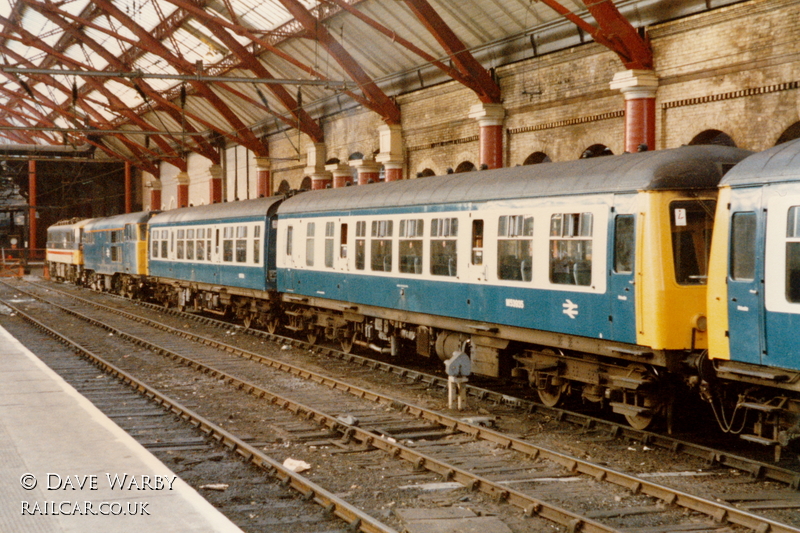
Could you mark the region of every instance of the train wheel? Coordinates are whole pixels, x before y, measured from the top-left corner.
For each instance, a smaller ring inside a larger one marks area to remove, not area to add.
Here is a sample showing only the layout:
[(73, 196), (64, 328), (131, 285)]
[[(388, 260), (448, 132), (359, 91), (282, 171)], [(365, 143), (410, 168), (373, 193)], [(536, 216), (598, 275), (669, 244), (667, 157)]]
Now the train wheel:
[(307, 330), (306, 337), (308, 344), (316, 345), (320, 337), (320, 333), (319, 329), (315, 327), (311, 327), (311, 328)]
[(637, 430), (646, 430), (652, 423), (654, 419), (654, 414), (651, 412), (647, 413), (641, 413), (634, 415), (625, 415), (625, 419), (631, 427)]
[(280, 327), (280, 319), (277, 317), (273, 317), (267, 320), (267, 329), (268, 333), (272, 334), (276, 334)]
[(541, 402), (548, 407), (554, 407), (560, 403), (562, 398), (563, 387), (560, 385), (553, 385), (550, 379), (547, 379), (547, 384), (543, 387), (537, 388), (537, 393)]
[(348, 354), (352, 353), (354, 346), (357, 334), (355, 332), (351, 334), (348, 334), (340, 339), (340, 347), (343, 352)]

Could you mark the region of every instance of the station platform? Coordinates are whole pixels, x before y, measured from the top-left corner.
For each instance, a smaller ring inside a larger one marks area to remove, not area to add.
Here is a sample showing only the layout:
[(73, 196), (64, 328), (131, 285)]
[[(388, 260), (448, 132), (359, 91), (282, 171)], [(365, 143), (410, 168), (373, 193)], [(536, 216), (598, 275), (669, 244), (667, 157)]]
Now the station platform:
[(102, 413), (5, 330), (0, 327), (0, 485), (0, 533), (59, 533), (168, 531), (173, 532), (242, 532), (238, 528), (160, 461)]

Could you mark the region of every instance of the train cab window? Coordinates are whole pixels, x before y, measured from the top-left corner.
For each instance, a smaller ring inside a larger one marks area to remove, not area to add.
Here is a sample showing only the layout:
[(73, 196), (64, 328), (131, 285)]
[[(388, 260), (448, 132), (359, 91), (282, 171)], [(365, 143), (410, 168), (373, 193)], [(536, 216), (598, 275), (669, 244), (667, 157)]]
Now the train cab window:
[(634, 215), (620, 215), (615, 218), (614, 253), (614, 271), (618, 273), (628, 273), (632, 272), (634, 260), (635, 237), (634, 230)]
[(379, 271), (388, 272), (392, 271), (392, 245), (393, 221), (387, 220), (381, 220), (379, 221), (373, 221), (371, 225), (371, 244), (370, 248), (371, 254), (371, 271)]
[(260, 262), (261, 248), (261, 226), (255, 226), (253, 229), (253, 238), (254, 236), (253, 245), (253, 262), (257, 264), (261, 263)]
[(800, 303), (800, 206), (794, 206), (789, 208), (788, 215), (786, 253), (786, 297), (789, 302), (794, 303)]
[(138, 240), (142, 241), (146, 241), (147, 239), (147, 224), (143, 223), (139, 224), (138, 225)]
[(194, 260), (195, 243), (194, 239), (195, 235), (195, 229), (188, 229), (186, 236), (186, 260)]
[(286, 253), (287, 256), (291, 256), (293, 252), (293, 226), (288, 226), (287, 229)]
[(124, 230), (124, 241), (136, 241), (136, 230), (134, 224), (126, 224)]
[(243, 263), (247, 262), (247, 226), (237, 226), (235, 229), (236, 233), (235, 252), (236, 263)]
[(431, 224), (430, 259), (431, 263), (430, 268), (430, 273), (434, 275), (454, 277), (457, 275), (457, 252), (458, 218), (442, 218), (440, 219), (432, 219)]
[(550, 282), (556, 284), (587, 286), (591, 285), (592, 255), (593, 215), (589, 213), (560, 213), (551, 215), (550, 232)]
[(670, 203), (670, 210), (674, 266), (677, 283), (684, 285), (698, 285), (707, 283), (707, 274), (708, 262), (716, 202), (712, 200), (681, 200)]
[(365, 247), (366, 225), (366, 221), (360, 221), (356, 223), (356, 238), (355, 242), (356, 256), (356, 269), (361, 270), (365, 270)]
[(233, 248), (234, 240), (233, 242), (234, 232), (235, 228), (231, 226), (223, 228), (223, 262), (233, 262)]
[(731, 223), (730, 274), (732, 279), (737, 280), (753, 280), (755, 276), (755, 255), (756, 233), (756, 216), (754, 212), (741, 212), (733, 214)]
[(314, 247), (315, 227), (315, 223), (311, 222), (307, 224), (306, 252), (306, 266), (314, 266)]
[(516, 215), (498, 217), (498, 232), (497, 275), (499, 280), (532, 281), (532, 247), (534, 220), (532, 216)]
[(333, 268), (334, 250), (334, 232), (335, 222), (326, 222), (325, 235), (324, 263), (326, 268)]
[(185, 230), (177, 230), (176, 253), (176, 259), (184, 259), (184, 248)]
[(471, 260), (473, 265), (483, 265), (483, 244), (484, 220), (474, 220), (472, 226), (472, 256)]
[(421, 274), (422, 272), (424, 221), (420, 219), (400, 220), (399, 235), (399, 269), (401, 273)]
[(340, 229), (340, 258), (345, 259), (347, 258), (347, 251), (348, 229), (348, 224), (341, 224)]

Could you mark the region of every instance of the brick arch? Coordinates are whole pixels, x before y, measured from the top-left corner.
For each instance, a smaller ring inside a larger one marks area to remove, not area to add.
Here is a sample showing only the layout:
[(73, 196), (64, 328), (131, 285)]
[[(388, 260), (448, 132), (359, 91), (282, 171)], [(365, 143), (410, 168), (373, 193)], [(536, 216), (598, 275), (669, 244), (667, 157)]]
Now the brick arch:
[(710, 129), (697, 134), (689, 143), (689, 145), (718, 145), (736, 147), (736, 143), (730, 135), (720, 130)]
[(775, 144), (776, 146), (783, 143), (799, 138), (800, 138), (800, 122), (796, 122), (790, 126), (782, 133), (778, 139)]
[(278, 188), (278, 193), (281, 194), (285, 194), (289, 192), (290, 192), (291, 188), (287, 180), (282, 180)]
[(300, 186), (300, 190), (311, 190), (312, 186), (312, 181), (311, 177), (307, 176), (305, 176), (301, 182)]
[(550, 157), (544, 152), (539, 151), (531, 153), (524, 161), (522, 165), (529, 165), (543, 163), (552, 161)]
[(463, 161), (455, 168), (455, 173), (461, 173), (470, 172), (475, 170), (478, 168), (470, 161)]
[(609, 147), (603, 144), (598, 143), (591, 145), (582, 152), (580, 156), (581, 159), (612, 155), (614, 154)]

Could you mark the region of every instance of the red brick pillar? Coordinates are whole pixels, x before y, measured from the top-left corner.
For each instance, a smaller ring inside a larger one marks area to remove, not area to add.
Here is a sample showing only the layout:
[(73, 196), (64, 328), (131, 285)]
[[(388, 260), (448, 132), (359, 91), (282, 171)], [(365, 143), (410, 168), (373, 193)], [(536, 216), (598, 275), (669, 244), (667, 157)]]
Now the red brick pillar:
[(222, 189), (223, 169), (221, 165), (217, 164), (213, 164), (209, 168), (210, 177), (209, 182), (209, 202), (212, 203), (222, 203)]
[(130, 162), (126, 161), (124, 169), (125, 173), (124, 175), (125, 195), (125, 213), (132, 213), (132, 167)]
[(640, 145), (646, 145), (649, 150), (656, 150), (656, 133), (655, 129), (656, 115), (655, 97), (658, 86), (658, 79), (654, 72), (649, 70), (629, 70), (616, 73), (610, 85), (611, 89), (619, 89), (623, 94), (625, 98), (625, 152), (635, 152), (639, 150)]
[(479, 125), (479, 141), (480, 147), (479, 162), (479, 166), (486, 165), (488, 169), (501, 168), (503, 165), (503, 156), (504, 152), (503, 141), (503, 122), (505, 115), (505, 111), (502, 104), (482, 104), (474, 105), (470, 110), (469, 117), (477, 120)]
[(187, 172), (183, 171), (176, 176), (177, 186), (177, 207), (179, 208), (188, 207), (189, 203), (189, 184), (190, 180)]
[(349, 161), (349, 166), (356, 168), (358, 185), (365, 185), (371, 183), (377, 183), (379, 180), (380, 165), (371, 159), (358, 159)]
[(150, 192), (150, 210), (156, 211), (160, 211), (162, 208), (162, 185), (160, 180), (156, 179), (149, 182)]
[(37, 247), (37, 229), (36, 208), (37, 202), (36, 179), (36, 160), (29, 160), (28, 164), (29, 178), (29, 195), (28, 199), (29, 209), (29, 240), (28, 247), (30, 251)]
[(384, 165), (384, 171), (385, 181), (394, 181), (403, 179), (403, 146), (402, 129), (400, 125), (392, 124), (384, 124), (378, 128), (379, 134), (379, 141), (380, 151), (375, 160)]
[(257, 183), (257, 197), (268, 197), (274, 194), (271, 173), (271, 160), (267, 157), (255, 157), (256, 165), (257, 169), (256, 173)]
[(335, 188), (345, 187), (348, 183), (352, 184), (353, 180), (352, 173), (352, 169), (347, 164), (339, 162), (327, 165), (325, 167), (327, 171), (331, 172), (332, 176), (332, 187)]

